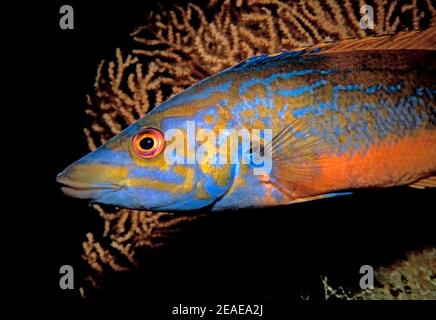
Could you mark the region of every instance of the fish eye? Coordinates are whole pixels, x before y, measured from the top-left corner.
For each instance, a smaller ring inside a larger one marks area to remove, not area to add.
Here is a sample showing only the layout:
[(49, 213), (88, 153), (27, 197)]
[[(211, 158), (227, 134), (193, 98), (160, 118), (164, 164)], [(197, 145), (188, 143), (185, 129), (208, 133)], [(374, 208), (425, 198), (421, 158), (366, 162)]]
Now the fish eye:
[(132, 141), (133, 150), (135, 154), (142, 158), (153, 158), (160, 154), (163, 149), (165, 143), (163, 134), (159, 130), (152, 128), (146, 128), (136, 135), (134, 137)]
[(149, 150), (153, 148), (155, 144), (154, 139), (150, 137), (143, 137), (139, 142), (139, 146), (144, 150)]

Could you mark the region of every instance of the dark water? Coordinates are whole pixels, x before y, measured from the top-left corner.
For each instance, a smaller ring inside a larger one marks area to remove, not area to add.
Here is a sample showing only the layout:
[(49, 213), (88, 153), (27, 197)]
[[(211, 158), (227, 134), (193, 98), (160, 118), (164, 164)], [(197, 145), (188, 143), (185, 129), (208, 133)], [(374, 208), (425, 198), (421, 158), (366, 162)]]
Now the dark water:
[[(191, 225), (165, 247), (145, 254), (142, 269), (126, 274), (108, 274), (109, 292), (95, 293), (87, 303), (81, 300), (77, 291), (59, 290), (59, 267), (67, 263), (75, 268), (77, 282), (84, 274), (81, 244), (87, 232), (98, 226), (100, 221), (86, 202), (65, 197), (55, 183), (55, 176), (66, 166), (86, 153), (87, 147), (82, 130), (84, 123), (85, 94), (91, 93), (97, 64), (104, 58), (113, 59), (116, 47), (129, 47), (128, 33), (146, 18), (145, 1), (139, 1), (134, 5), (87, 3), (83, 1), (69, 2), (76, 10), (76, 31), (62, 31), (58, 29), (57, 13), (61, 4), (58, 0), (44, 9), (44, 27), (39, 34), (46, 45), (43, 64), (38, 67), (47, 75), (45, 82), (34, 84), (47, 90), (37, 107), (43, 110), (34, 119), (38, 124), (44, 146), (39, 151), (37, 173), (41, 177), (29, 199), (34, 215), (30, 221), (35, 237), (20, 248), (26, 251), (25, 260), (39, 271), (34, 288), (37, 293), (31, 299), (41, 298), (52, 305), (105, 305), (108, 309), (122, 303), (138, 305), (143, 316), (155, 314), (155, 319), (168, 318), (170, 307), (181, 303), (193, 305), (235, 303), (262, 303), (268, 306), (267, 314), (277, 313), (295, 305), (305, 305), (300, 296), (310, 297), (310, 306), (324, 299), (320, 276), (328, 275), (332, 285), (358, 286), (360, 265), (367, 264), (377, 266), (390, 264), (406, 252), (436, 245), (434, 207), (435, 191), (404, 188), (362, 191), (349, 196), (273, 209), (214, 214)], [(30, 148), (38, 148), (31, 142)]]

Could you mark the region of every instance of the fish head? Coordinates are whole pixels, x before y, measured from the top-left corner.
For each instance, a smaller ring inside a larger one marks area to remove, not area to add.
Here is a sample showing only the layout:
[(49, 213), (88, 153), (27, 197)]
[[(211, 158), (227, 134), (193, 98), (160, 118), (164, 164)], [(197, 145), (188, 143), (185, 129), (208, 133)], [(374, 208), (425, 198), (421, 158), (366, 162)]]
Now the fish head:
[[(198, 112), (168, 112), (163, 108), (159, 111), (152, 112), (128, 127), (101, 146), (69, 166), (56, 177), (65, 194), (76, 198), (87, 199), (93, 202), (140, 210), (186, 211), (203, 208), (211, 205), (224, 195), (233, 183), (234, 165), (229, 162), (221, 164), (203, 160), (213, 154), (205, 155), (205, 151), (210, 150), (207, 141), (212, 142), (215, 137), (205, 137), (204, 131), (215, 132), (220, 126), (216, 120), (220, 117), (216, 108), (212, 107)], [(203, 151), (202, 157), (197, 155)]]

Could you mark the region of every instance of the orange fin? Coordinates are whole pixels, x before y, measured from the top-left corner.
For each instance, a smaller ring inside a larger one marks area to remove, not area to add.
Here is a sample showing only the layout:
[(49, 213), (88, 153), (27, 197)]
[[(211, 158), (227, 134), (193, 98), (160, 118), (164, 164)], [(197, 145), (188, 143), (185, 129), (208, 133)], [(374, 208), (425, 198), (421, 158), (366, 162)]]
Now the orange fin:
[(435, 188), (436, 186), (436, 176), (431, 176), (419, 180), (409, 185), (411, 187), (420, 189), (429, 188)]
[(430, 28), (423, 30), (406, 31), (398, 33), (394, 35), (389, 35), (370, 37), (359, 39), (348, 39), (333, 43), (325, 43), (318, 46), (320, 50), (317, 54), (357, 51), (380, 50), (436, 50), (436, 27), (430, 27)]
[(304, 202), (322, 199), (334, 197), (338, 196), (349, 195), (353, 193), (351, 192), (334, 192), (336, 193), (331, 193), (314, 196), (307, 197), (294, 200), (291, 201), (287, 204), (291, 204)]
[(290, 124), (285, 126), (278, 134), (273, 137), (272, 142), (264, 146), (265, 152), (271, 154), (272, 160), (272, 168), (269, 178), (266, 182), (272, 184), (285, 193), (292, 199), (304, 198), (315, 195), (314, 188), (321, 174), (321, 169), (320, 156), (327, 152), (326, 143), (319, 138), (310, 134), (309, 128), (302, 119), (297, 119)]

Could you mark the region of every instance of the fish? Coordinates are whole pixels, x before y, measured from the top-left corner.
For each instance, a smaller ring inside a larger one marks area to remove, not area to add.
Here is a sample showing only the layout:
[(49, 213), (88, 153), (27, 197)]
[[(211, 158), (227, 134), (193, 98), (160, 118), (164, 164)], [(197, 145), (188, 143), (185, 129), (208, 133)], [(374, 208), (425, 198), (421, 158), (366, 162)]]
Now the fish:
[(171, 211), (209, 210), (214, 211), (272, 207), (348, 194), (360, 189), (405, 186), (424, 188), (436, 186), (436, 140), (435, 81), (436, 27), (428, 29), (360, 39), (349, 39), (270, 54), (254, 56), (197, 83), (165, 101), (98, 148), (67, 167), (55, 178), (66, 195), (98, 203), (140, 210)]

